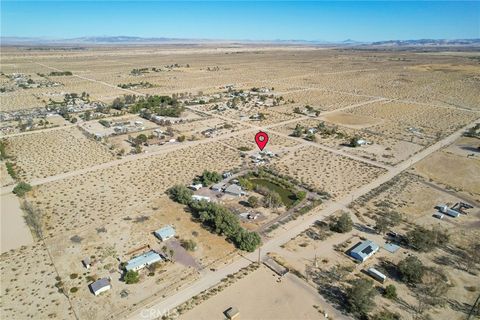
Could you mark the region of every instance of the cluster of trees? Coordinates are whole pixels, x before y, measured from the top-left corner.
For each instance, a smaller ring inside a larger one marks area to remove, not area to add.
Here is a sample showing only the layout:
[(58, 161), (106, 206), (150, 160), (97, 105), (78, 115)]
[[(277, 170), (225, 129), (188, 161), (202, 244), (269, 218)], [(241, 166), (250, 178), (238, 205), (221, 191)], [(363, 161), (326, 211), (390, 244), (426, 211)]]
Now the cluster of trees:
[(381, 215), (377, 217), (376, 222), (375, 228), (379, 233), (383, 234), (389, 230), (392, 227), (396, 226), (401, 222), (402, 218), (401, 214), (395, 211), (388, 211), (390, 212), (386, 212)]
[(346, 293), (349, 311), (361, 317), (365, 317), (368, 313), (375, 305), (373, 299), (377, 293), (377, 292), (373, 285), (373, 280), (360, 278), (353, 281), (348, 289)]
[(143, 88), (152, 88), (153, 86), (154, 85), (149, 82), (145, 82), (141, 81), (143, 82), (135, 83), (122, 84), (116, 85), (119, 87), (125, 89), (140, 87)]
[(175, 201), (189, 206), (195, 218), (202, 222), (202, 224), (208, 228), (213, 232), (217, 234), (226, 236), (231, 241), (235, 244), (237, 248), (250, 252), (254, 251), (261, 241), (260, 236), (255, 232), (249, 232), (241, 227), (237, 216), (228, 209), (215, 203), (203, 201), (195, 201), (191, 199), (192, 191), (181, 185), (175, 185), (167, 191), (170, 197)]
[(149, 73), (148, 68), (136, 68), (132, 69), (130, 73), (135, 76), (142, 75), (144, 73)]
[(53, 71), (49, 73), (49, 76), (72, 76), (72, 72), (70, 71)]
[(112, 108), (117, 110), (121, 110), (130, 105), (134, 104), (137, 100), (137, 96), (135, 95), (125, 95), (122, 97), (118, 97), (114, 99), (111, 106)]
[(291, 135), (291, 136), (296, 137), (304, 137), (305, 140), (310, 141), (316, 141), (316, 137), (315, 133), (308, 130), (306, 128), (299, 124), (297, 124), (294, 130)]
[(204, 170), (202, 174), (194, 179), (193, 183), (195, 184), (199, 184), (200, 183), (205, 186), (209, 186), (216, 183), (220, 182), (222, 180), (222, 176), (218, 172), (212, 171)]
[(129, 110), (132, 113), (138, 113), (142, 110), (144, 110), (144, 116), (149, 117), (154, 114), (161, 116), (176, 117), (180, 117), (181, 113), (184, 111), (184, 107), (180, 105), (177, 100), (171, 97), (167, 96), (161, 96), (155, 95), (153, 96), (143, 97), (137, 100), (134, 104), (130, 105)]
[(341, 216), (336, 219), (330, 226), (330, 230), (340, 233), (345, 233), (351, 231), (353, 227), (353, 222), (350, 217), (349, 213), (345, 212), (343, 212)]
[(406, 235), (407, 241), (410, 246), (416, 250), (425, 252), (433, 249), (439, 246), (447, 244), (449, 240), (449, 234), (445, 231), (437, 227), (432, 227), (432, 229), (427, 229), (421, 226), (416, 226), (413, 230), (409, 231)]

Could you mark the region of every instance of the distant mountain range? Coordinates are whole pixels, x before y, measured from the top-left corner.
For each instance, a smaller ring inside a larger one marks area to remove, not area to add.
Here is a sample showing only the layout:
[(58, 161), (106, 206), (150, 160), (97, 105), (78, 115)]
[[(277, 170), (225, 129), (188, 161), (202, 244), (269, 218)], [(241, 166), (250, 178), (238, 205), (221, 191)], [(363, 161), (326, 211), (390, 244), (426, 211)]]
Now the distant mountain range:
[(243, 44), (252, 44), (256, 43), (261, 44), (279, 44), (302, 45), (348, 46), (382, 46), (397, 47), (420, 46), (480, 46), (480, 39), (456, 39), (452, 40), (438, 39), (402, 40), (394, 40), (370, 42), (361, 42), (349, 39), (343, 41), (333, 42), (318, 40), (314, 41), (306, 40), (243, 40), (223, 40), (178, 38), (156, 37), (115, 36), (94, 36), (90, 37), (83, 37), (64, 39), (41, 38), (25, 37), (0, 37), (0, 43), (4, 45), (34, 45), (85, 44), (175, 44), (228, 43)]
[(439, 39), (421, 39), (417, 40), (395, 40), (372, 42), (371, 45), (378, 46), (476, 46), (480, 45), (480, 39), (455, 39), (451, 40)]

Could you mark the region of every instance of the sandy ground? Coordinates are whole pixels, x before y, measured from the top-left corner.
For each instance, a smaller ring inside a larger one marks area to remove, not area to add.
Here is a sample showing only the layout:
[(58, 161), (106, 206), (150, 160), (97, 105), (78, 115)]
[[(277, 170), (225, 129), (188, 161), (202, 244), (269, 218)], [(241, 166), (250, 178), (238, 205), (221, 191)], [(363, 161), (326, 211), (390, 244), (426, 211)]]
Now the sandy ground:
[(472, 194), (476, 199), (480, 199), (480, 160), (474, 157), (470, 158), (460, 156), (450, 153), (441, 151), (433, 154), (415, 166), (417, 172), (428, 178), (454, 188), (458, 191), (463, 191)]
[(231, 306), (237, 307), (240, 313), (240, 319), (250, 320), (257, 319), (277, 319), (281, 320), (306, 319), (318, 319), (324, 316), (313, 306), (318, 306), (321, 310), (323, 302), (319, 297), (315, 289), (307, 285), (293, 275), (288, 275), (282, 278), (281, 282), (277, 282), (278, 276), (269, 269), (263, 266), (215, 296), (179, 317), (179, 319), (186, 320), (192, 320), (196, 319), (211, 320), (216, 319), (221, 320), (225, 319), (223, 312)]
[(30, 231), (24, 221), (23, 212), (20, 208), (20, 204), (18, 198), (13, 194), (0, 195), (1, 214), (0, 212), (1, 220), (1, 253), (27, 245), (33, 244), (33, 239)]

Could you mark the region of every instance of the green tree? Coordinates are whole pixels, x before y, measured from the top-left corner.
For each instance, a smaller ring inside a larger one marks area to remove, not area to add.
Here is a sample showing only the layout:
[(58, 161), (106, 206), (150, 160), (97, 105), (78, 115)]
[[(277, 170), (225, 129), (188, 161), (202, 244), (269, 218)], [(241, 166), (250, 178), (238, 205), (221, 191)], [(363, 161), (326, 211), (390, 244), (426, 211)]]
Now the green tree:
[(25, 182), (19, 182), (13, 189), (13, 193), (20, 197), (22, 197), (28, 192), (32, 190), (32, 189), (31, 185)]
[(361, 278), (361, 279), (354, 280), (351, 287), (347, 289), (347, 299), (350, 311), (355, 314), (366, 315), (375, 305), (373, 299), (376, 294), (376, 290), (373, 286), (373, 281)]
[(179, 203), (186, 205), (190, 203), (193, 194), (192, 190), (191, 190), (186, 187), (182, 185), (174, 185), (174, 186), (168, 189), (167, 192), (171, 199)]
[(236, 235), (234, 240), (237, 246), (240, 250), (243, 250), (249, 252), (253, 252), (258, 246), (261, 242), (261, 239), (257, 232), (249, 232), (243, 229), (240, 229), (238, 233)]
[(348, 145), (349, 145), (349, 146), (354, 148), (359, 146), (358, 140), (361, 139), (357, 136), (355, 136), (351, 138)]
[(298, 201), (301, 201), (305, 199), (307, 194), (307, 192), (303, 191), (298, 191), (295, 196)]
[(389, 299), (396, 299), (397, 297), (396, 287), (394, 285), (390, 284), (391, 285), (387, 285), (383, 294), (384, 296), (385, 297)]
[(345, 233), (351, 231), (353, 227), (353, 223), (351, 219), (349, 214), (347, 212), (343, 212), (341, 216), (331, 225), (331, 230), (340, 233)]
[(180, 242), (181, 246), (187, 250), (190, 251), (195, 251), (197, 246), (196, 242), (194, 240), (190, 239), (187, 240), (183, 239)]
[(130, 271), (127, 271), (124, 277), (124, 280), (126, 284), (134, 284), (139, 282), (139, 276), (138, 272), (132, 270), (128, 270)]
[(144, 134), (140, 134), (135, 138), (134, 139), (134, 144), (136, 145), (140, 145), (146, 143), (148, 139), (146, 135)]
[(249, 206), (253, 208), (257, 208), (259, 205), (259, 201), (258, 197), (252, 195), (248, 198), (248, 202)]
[(263, 201), (263, 203), (265, 207), (270, 208), (278, 208), (282, 206), (283, 204), (282, 200), (280, 196), (277, 192), (271, 191), (270, 191), (264, 196)]
[(423, 276), (425, 272), (425, 268), (422, 263), (416, 256), (410, 256), (400, 261), (398, 265), (398, 269), (400, 273), (402, 281), (409, 283), (421, 283)]
[(302, 136), (304, 132), (304, 127), (299, 124), (297, 124), (292, 134), (293, 137), (300, 137)]

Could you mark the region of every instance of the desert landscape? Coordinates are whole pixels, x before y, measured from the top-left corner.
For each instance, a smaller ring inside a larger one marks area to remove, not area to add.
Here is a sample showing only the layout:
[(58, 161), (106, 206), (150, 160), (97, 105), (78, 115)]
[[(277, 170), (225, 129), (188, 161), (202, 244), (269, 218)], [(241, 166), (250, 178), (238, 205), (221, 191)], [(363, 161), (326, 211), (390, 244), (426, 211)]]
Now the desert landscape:
[[(79, 48), (2, 46), (0, 108), (2, 230), (1, 279), (1, 316), (6, 319), (224, 319), (235, 309), (242, 319), (465, 319), (472, 314), (478, 317), (480, 213), (480, 94), (478, 51), (397, 49), (388, 47), (323, 47), (312, 45), (251, 44), (231, 43), (214, 45), (203, 43), (196, 45), (92, 45)], [(364, 262), (350, 256), (355, 245), (370, 239), (379, 249)], [(129, 271), (127, 265), (153, 252), (159, 258)], [(406, 276), (409, 256), (424, 276), (414, 279)], [(261, 151), (253, 139), (259, 130), (268, 133), (268, 145)], [(373, 267), (387, 278), (380, 282), (367, 271)], [(174, 232), (165, 239), (157, 231), (170, 226)], [(359, 292), (367, 298), (358, 302), (352, 297)], [(91, 284), (106, 281), (100, 292)], [(437, 240), (417, 239), (422, 232)]]

